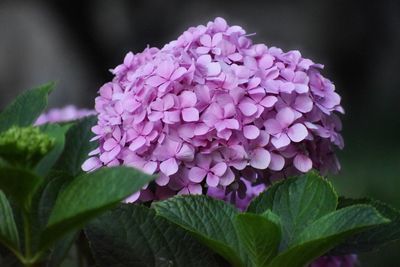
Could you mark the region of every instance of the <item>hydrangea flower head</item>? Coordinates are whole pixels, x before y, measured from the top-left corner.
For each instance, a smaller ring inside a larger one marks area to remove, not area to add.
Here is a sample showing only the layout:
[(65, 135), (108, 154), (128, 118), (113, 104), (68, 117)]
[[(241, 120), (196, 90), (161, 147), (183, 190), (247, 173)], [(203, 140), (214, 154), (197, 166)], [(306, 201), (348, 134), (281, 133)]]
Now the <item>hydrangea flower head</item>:
[(208, 24), (190, 28), (175, 40), (160, 48), (147, 48), (141, 53), (127, 53), (123, 63), (112, 70), (115, 78), (100, 88), (95, 104), (99, 122), (93, 129), (100, 146), (83, 165), (84, 170), (91, 171), (103, 166), (127, 165), (138, 168), (148, 173), (157, 173), (159, 177), (154, 184), (143, 189), (141, 193), (131, 197), (129, 201), (164, 198), (176, 194), (221, 194), (235, 202), (250, 198), (253, 193), (271, 180), (308, 171), (313, 168), (323, 172), (334, 171), (340, 168), (333, 152), (333, 146), (343, 148), (343, 141), (340, 135), (341, 125), (337, 114), (344, 112), (333, 83), (320, 74), (323, 66), (303, 57), (298, 51), (285, 52), (278, 48), (254, 43), (241, 26), (229, 26), (223, 18), (217, 18)]

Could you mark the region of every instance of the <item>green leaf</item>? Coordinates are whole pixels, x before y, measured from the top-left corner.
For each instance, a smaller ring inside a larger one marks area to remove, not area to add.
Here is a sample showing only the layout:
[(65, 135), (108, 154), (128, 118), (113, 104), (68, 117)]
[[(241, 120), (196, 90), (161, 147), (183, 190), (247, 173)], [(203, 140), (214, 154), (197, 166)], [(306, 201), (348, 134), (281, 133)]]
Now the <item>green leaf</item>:
[(19, 237), (12, 209), (5, 194), (0, 190), (0, 239), (2, 243), (13, 251), (19, 251), (20, 245)]
[(249, 207), (248, 212), (262, 213), (269, 209), (274, 213), (280, 217), (282, 228), (282, 248), (290, 245), (293, 240), (300, 232), (317, 219), (335, 210), (337, 205), (337, 195), (332, 186), (327, 180), (321, 177), (314, 172), (311, 172), (297, 178), (291, 178), (275, 184), (269, 189), (253, 201)]
[(370, 227), (386, 223), (389, 221), (382, 217), (373, 207), (365, 205), (357, 205), (344, 208), (328, 214), (320, 218), (303, 230), (301, 234), (296, 238), (291, 246), (276, 257), (268, 267), (301, 267), (305, 266), (315, 259), (324, 254), (350, 236), (369, 228)]
[(31, 203), (32, 197), (43, 181), (43, 178), (26, 169), (9, 166), (0, 166), (0, 190), (3, 190), (9, 197), (13, 199), (22, 207), (28, 210)]
[(376, 200), (364, 198), (362, 199), (350, 199), (341, 197), (339, 200), (339, 208), (341, 208), (357, 204), (367, 204), (372, 206), (378, 210), (383, 216), (391, 220), (390, 223), (377, 226), (351, 237), (334, 249), (333, 254), (345, 254), (365, 252), (376, 250), (380, 247), (388, 243), (400, 240), (400, 211), (386, 204)]
[(147, 175), (132, 168), (124, 167), (115, 167), (111, 168), (103, 168), (97, 171), (80, 176), (74, 179), (59, 195), (49, 219), (47, 227), (42, 235), (40, 250), (43, 249), (72, 230), (77, 229), (95, 217), (119, 203), (124, 199), (135, 192), (139, 191), (143, 186), (153, 180), (156, 177)]
[(240, 240), (242, 243), (244, 248), (248, 255), (251, 262), (254, 267), (265, 267), (277, 255), (280, 242), (280, 236), (281, 234), (279, 225), (263, 216), (249, 213), (238, 214), (236, 218), (235, 224)]
[(68, 131), (66, 137), (66, 143), (65, 148), (55, 168), (64, 171), (72, 176), (76, 176), (82, 173), (81, 167), (84, 162), (88, 157), (88, 153), (95, 149), (98, 145), (97, 142), (90, 141), (94, 135), (90, 129), (96, 124), (97, 120), (96, 116), (90, 116), (77, 121)]
[(117, 208), (108, 212), (92, 221), (85, 230), (98, 266), (103, 267), (118, 267), (133, 266), (138, 267), (161, 266), (172, 266), (181, 267), (192, 266), (196, 267), (211, 266), (218, 266), (210, 251), (196, 240), (187, 232), (178, 226), (155, 214), (154, 210), (142, 206), (131, 204), (124, 204)]
[(53, 247), (51, 252), (46, 266), (51, 267), (56, 266), (60, 266), (65, 259), (69, 252), (77, 237), (77, 233), (76, 232), (72, 232), (68, 234), (65, 237), (60, 240), (57, 241)]
[(222, 201), (213, 199), (206, 196), (179, 196), (163, 201), (154, 203), (153, 205), (158, 214), (188, 230), (197, 238), (206, 245), (222, 256), (234, 266), (244, 266), (248, 259), (241, 246), (234, 223), (235, 218), (238, 212), (234, 207)]
[(39, 116), (47, 106), (48, 99), (48, 95), (52, 90), (54, 86), (54, 83), (49, 83), (33, 89), (24, 92), (15, 99), (0, 115), (0, 133), (14, 126), (18, 126), (22, 127), (31, 125)]
[(65, 141), (65, 134), (69, 127), (62, 127), (56, 124), (47, 124), (40, 127), (42, 132), (48, 135), (55, 140), (53, 148), (44, 158), (42, 158), (35, 168), (35, 173), (41, 176), (45, 176), (50, 170), (56, 162), (60, 156), (64, 149)]

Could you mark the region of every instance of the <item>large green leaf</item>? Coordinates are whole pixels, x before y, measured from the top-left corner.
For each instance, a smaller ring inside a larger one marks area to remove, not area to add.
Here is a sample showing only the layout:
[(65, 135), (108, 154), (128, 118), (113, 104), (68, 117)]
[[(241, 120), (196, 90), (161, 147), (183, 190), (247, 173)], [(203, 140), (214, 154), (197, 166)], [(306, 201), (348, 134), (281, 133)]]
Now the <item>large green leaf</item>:
[(222, 201), (213, 199), (206, 196), (178, 196), (165, 201), (157, 202), (153, 204), (158, 214), (177, 224), (191, 232), (201, 241), (227, 260), (234, 266), (245, 266), (248, 261), (247, 256), (242, 249), (234, 222), (237, 211), (234, 207)]
[(364, 199), (350, 199), (341, 197), (339, 200), (339, 208), (341, 208), (357, 204), (368, 204), (374, 207), (385, 217), (391, 220), (390, 223), (377, 226), (351, 237), (334, 249), (333, 254), (345, 254), (365, 252), (378, 249), (379, 247), (388, 243), (400, 240), (400, 211), (386, 204), (376, 200), (363, 198)]
[(170, 266), (183, 267), (190, 266), (199, 267), (208, 266), (212, 267), (217, 265), (214, 258), (208, 248), (204, 246), (197, 241), (187, 232), (178, 226), (155, 214), (154, 210), (145, 207), (132, 204), (124, 204), (117, 208), (104, 214), (100, 217), (93, 220), (88, 226), (85, 231), (90, 243), (92, 251), (99, 266), (104, 267), (119, 267), (132, 266), (139, 267), (162, 266)]
[(264, 267), (277, 255), (280, 242), (280, 226), (267, 218), (268, 217), (249, 213), (238, 214), (235, 221), (235, 225), (238, 232), (239, 238), (243, 245), (244, 249), (248, 255), (253, 267)]
[(47, 106), (48, 99), (48, 95), (52, 90), (54, 86), (54, 83), (49, 83), (33, 89), (24, 92), (15, 99), (0, 115), (0, 133), (14, 126), (18, 126), (22, 127), (31, 125), (39, 116)]
[(153, 180), (155, 177), (147, 175), (132, 168), (124, 167), (115, 167), (111, 168), (103, 168), (97, 171), (80, 176), (74, 179), (59, 195), (49, 219), (48, 225), (43, 234), (40, 248), (43, 249), (67, 233), (82, 226), (90, 220), (107, 210), (111, 208), (133, 193), (138, 191), (146, 184)]
[(35, 168), (35, 173), (41, 176), (45, 176), (50, 170), (56, 162), (60, 156), (64, 149), (65, 141), (65, 134), (68, 129), (67, 125), (62, 127), (56, 124), (47, 124), (40, 127), (41, 131), (45, 133), (55, 140), (54, 145), (51, 151), (43, 158), (38, 163)]
[(252, 202), (248, 210), (249, 212), (262, 213), (269, 209), (274, 213), (280, 217), (282, 228), (282, 242), (281, 246), (285, 247), (291, 244), (293, 238), (297, 236), (302, 230), (319, 218), (335, 210), (337, 205), (337, 195), (332, 186), (327, 180), (321, 177), (314, 172), (311, 172), (297, 178), (291, 178), (275, 184)]
[(0, 190), (0, 238), (1, 242), (9, 248), (14, 251), (19, 251), (20, 246), (19, 237), (12, 209), (5, 194)]
[(30, 205), (32, 197), (43, 181), (43, 178), (26, 169), (9, 166), (5, 165), (0, 167), (0, 190), (3, 190), (9, 197), (13, 199), (22, 207), (28, 209)]
[(66, 143), (65, 148), (55, 168), (64, 171), (72, 176), (76, 176), (82, 173), (81, 167), (83, 163), (88, 157), (88, 153), (95, 149), (98, 145), (97, 142), (90, 141), (94, 135), (91, 130), (91, 129), (95, 124), (97, 120), (95, 116), (91, 116), (82, 119), (74, 123), (74, 124), (68, 131), (66, 137)]
[(312, 261), (325, 253), (350, 236), (374, 226), (386, 223), (389, 221), (382, 217), (373, 207), (365, 205), (355, 205), (335, 211), (324, 216), (314, 222), (302, 231), (296, 238), (291, 246), (276, 257), (268, 267), (301, 267), (305, 266)]

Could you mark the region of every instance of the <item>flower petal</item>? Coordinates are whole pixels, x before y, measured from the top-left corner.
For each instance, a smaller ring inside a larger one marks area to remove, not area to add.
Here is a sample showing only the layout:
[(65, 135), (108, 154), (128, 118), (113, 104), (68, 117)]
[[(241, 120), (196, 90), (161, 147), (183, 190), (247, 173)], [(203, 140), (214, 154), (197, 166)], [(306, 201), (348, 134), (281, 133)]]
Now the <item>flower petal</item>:
[(260, 130), (256, 126), (252, 125), (248, 125), (243, 127), (243, 133), (246, 138), (252, 140), (257, 138), (260, 134)]
[(160, 169), (165, 175), (169, 176), (175, 174), (178, 170), (178, 164), (175, 158), (171, 158), (167, 160), (162, 162), (160, 165)]
[(296, 123), (288, 129), (288, 133), (287, 133), (290, 139), (294, 142), (299, 142), (303, 140), (307, 137), (308, 133), (307, 129), (304, 125), (300, 123)]
[(195, 108), (186, 108), (182, 110), (182, 116), (183, 120), (187, 122), (191, 122), (198, 121), (199, 119), (199, 111)]
[(192, 167), (189, 172), (188, 176), (189, 180), (196, 183), (200, 183), (204, 178), (207, 174), (208, 173), (205, 169), (197, 167)]
[(294, 166), (300, 171), (305, 173), (312, 169), (312, 163), (311, 159), (307, 156), (303, 154), (297, 154), (294, 159), (293, 162)]
[(250, 165), (255, 168), (258, 169), (265, 169), (269, 166), (271, 159), (270, 153), (266, 150), (261, 148), (257, 148), (251, 153), (250, 160)]

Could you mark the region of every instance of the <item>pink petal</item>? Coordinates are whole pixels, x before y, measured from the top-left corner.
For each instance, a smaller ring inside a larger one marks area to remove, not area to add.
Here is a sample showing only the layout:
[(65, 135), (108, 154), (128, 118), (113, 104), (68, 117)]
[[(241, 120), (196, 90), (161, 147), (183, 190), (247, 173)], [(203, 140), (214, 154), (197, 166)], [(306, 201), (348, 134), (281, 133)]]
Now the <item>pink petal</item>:
[(103, 149), (107, 151), (109, 151), (113, 149), (114, 147), (118, 145), (118, 143), (114, 138), (110, 138), (106, 140), (103, 145)]
[(106, 152), (105, 152), (100, 156), (100, 160), (104, 163), (107, 164), (116, 158), (116, 156), (120, 153), (121, 149), (121, 147), (120, 146), (116, 146), (115, 148), (110, 151)]
[(194, 149), (192, 146), (185, 143), (184, 143), (177, 154), (176, 153), (176, 158), (183, 161), (193, 161), (194, 157)]
[(176, 123), (180, 121), (180, 112), (177, 110), (173, 111), (168, 111), (164, 112), (164, 116), (163, 121), (168, 124), (172, 124)]
[(139, 199), (140, 195), (140, 191), (139, 191), (135, 193), (130, 196), (123, 201), (126, 203), (133, 203), (137, 201)]
[(269, 167), (269, 169), (276, 171), (278, 171), (282, 170), (285, 164), (285, 160), (283, 156), (280, 155), (275, 153), (271, 153), (271, 161)]
[(280, 122), (281, 125), (285, 128), (292, 124), (295, 118), (294, 113), (291, 108), (287, 107), (285, 107), (278, 111), (277, 115), (276, 116), (276, 120)]
[(157, 179), (154, 181), (158, 184), (156, 185), (163, 186), (167, 185), (170, 179), (170, 177), (165, 175), (161, 173)]
[(268, 96), (264, 98), (260, 103), (263, 107), (269, 108), (273, 106), (274, 106), (274, 104), (278, 101), (277, 97), (273, 96)]
[(144, 145), (146, 144), (146, 138), (142, 136), (138, 136), (137, 138), (133, 140), (129, 146), (129, 149), (134, 152), (135, 151), (139, 149)]
[(293, 162), (294, 166), (300, 171), (305, 173), (312, 169), (312, 162), (310, 158), (303, 154), (297, 154), (294, 159)]
[(260, 148), (256, 148), (251, 154), (250, 158), (250, 162), (249, 162), (251, 166), (257, 169), (265, 169), (269, 166), (271, 158), (270, 154), (267, 150)]
[(230, 168), (227, 168), (227, 170), (223, 176), (221, 177), (220, 178), (220, 184), (223, 186), (227, 186), (229, 185), (234, 181), (235, 177), (234, 173), (233, 172)]
[(197, 102), (197, 98), (195, 93), (190, 91), (183, 91), (179, 96), (180, 101), (180, 105), (182, 108), (193, 107)]
[(307, 129), (304, 125), (300, 123), (296, 123), (288, 129), (288, 133), (287, 133), (290, 139), (294, 142), (299, 142), (303, 140), (307, 137), (308, 133)]
[(274, 137), (271, 139), (271, 143), (278, 149), (285, 147), (290, 144), (290, 140), (288, 136), (285, 134), (283, 134), (278, 137)]
[(254, 115), (257, 111), (257, 106), (255, 104), (248, 101), (243, 101), (239, 104), (239, 108), (244, 115), (246, 116), (250, 116)]
[(200, 42), (203, 46), (210, 47), (211, 47), (212, 39), (210, 35), (206, 34), (202, 35), (200, 38)]
[(226, 119), (225, 118), (224, 123), (226, 127), (226, 128), (231, 129), (239, 129), (239, 122), (235, 119)]
[(175, 67), (171, 61), (166, 60), (162, 62), (158, 65), (156, 72), (158, 75), (168, 80), (173, 72)]
[(183, 120), (187, 122), (191, 122), (198, 121), (199, 119), (199, 111), (195, 108), (186, 108), (182, 110), (182, 116)]
[(259, 60), (259, 64), (260, 68), (264, 69), (268, 69), (269, 68), (273, 65), (274, 57), (268, 54), (266, 54)]
[(267, 133), (268, 133), (272, 135), (278, 134), (282, 132), (282, 127), (280, 123), (280, 122), (275, 119), (268, 119), (264, 124)]
[(92, 171), (102, 166), (102, 162), (96, 157), (93, 157), (89, 158), (84, 162), (82, 166), (82, 170), (86, 172)]
[(208, 64), (207, 65), (207, 76), (216, 76), (221, 73), (221, 67), (220, 63), (216, 62), (212, 62)]
[(214, 173), (214, 174), (218, 176), (222, 176), (226, 171), (227, 169), (227, 165), (225, 163), (221, 162), (218, 163), (212, 167), (210, 171)]
[(142, 171), (146, 173), (151, 175), (151, 174), (155, 173), (155, 172), (157, 168), (157, 163), (153, 161), (148, 161), (150, 162), (145, 163), (142, 169)]
[(175, 158), (171, 158), (167, 160), (162, 162), (160, 165), (160, 169), (165, 175), (169, 176), (175, 174), (178, 170), (178, 164)]
[(252, 125), (248, 125), (243, 127), (243, 133), (246, 138), (252, 140), (257, 138), (260, 134), (260, 130), (256, 126)]
[(189, 172), (188, 176), (189, 180), (196, 183), (200, 183), (204, 178), (207, 174), (208, 172), (202, 168), (196, 167), (192, 167)]
[(310, 97), (309, 97), (305, 95), (302, 95), (297, 97), (293, 106), (293, 107), (299, 111), (304, 113), (309, 112), (312, 110), (313, 106), (313, 102)]
[(149, 77), (146, 81), (146, 84), (151, 86), (153, 87), (157, 87), (159, 86), (166, 81), (165, 79), (159, 76), (151, 76), (153, 77)]
[(174, 72), (173, 72), (171, 77), (170, 80), (175, 81), (182, 77), (187, 71), (186, 68), (182, 67), (177, 68)]
[(198, 184), (190, 184), (187, 186), (189, 193), (189, 194), (196, 195), (201, 195), (202, 193), (202, 186)]
[(218, 186), (219, 182), (219, 177), (211, 173), (210, 172), (207, 176), (206, 182), (208, 186), (213, 187), (214, 187)]

